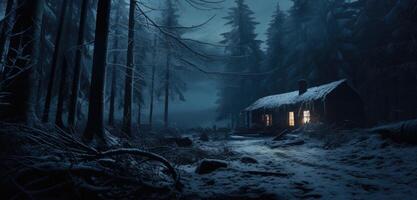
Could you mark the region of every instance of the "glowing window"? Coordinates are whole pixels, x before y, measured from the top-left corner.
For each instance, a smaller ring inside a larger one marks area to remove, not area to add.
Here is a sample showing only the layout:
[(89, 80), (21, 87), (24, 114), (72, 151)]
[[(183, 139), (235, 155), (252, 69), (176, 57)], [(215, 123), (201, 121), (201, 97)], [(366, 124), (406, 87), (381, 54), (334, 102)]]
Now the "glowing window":
[(268, 126), (272, 126), (272, 115), (270, 114), (265, 114), (264, 117), (265, 125)]
[(295, 126), (295, 121), (294, 112), (289, 112), (289, 126)]
[(303, 112), (303, 123), (305, 124), (310, 123), (310, 118), (311, 120), (310, 115), (310, 111), (308, 110), (304, 111)]

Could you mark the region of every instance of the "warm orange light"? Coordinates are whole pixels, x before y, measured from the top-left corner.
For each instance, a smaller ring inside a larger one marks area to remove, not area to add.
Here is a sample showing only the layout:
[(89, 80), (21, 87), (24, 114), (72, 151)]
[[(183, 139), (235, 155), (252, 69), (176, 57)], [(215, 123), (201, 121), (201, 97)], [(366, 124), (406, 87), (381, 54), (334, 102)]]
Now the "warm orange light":
[(291, 127), (295, 126), (295, 121), (294, 112), (289, 112), (289, 126), (293, 126)]
[(304, 111), (303, 112), (303, 123), (305, 124), (310, 123), (311, 118), (310, 117), (310, 111), (308, 110)]
[(265, 114), (264, 117), (265, 122), (266, 126), (272, 126), (272, 115), (270, 114)]

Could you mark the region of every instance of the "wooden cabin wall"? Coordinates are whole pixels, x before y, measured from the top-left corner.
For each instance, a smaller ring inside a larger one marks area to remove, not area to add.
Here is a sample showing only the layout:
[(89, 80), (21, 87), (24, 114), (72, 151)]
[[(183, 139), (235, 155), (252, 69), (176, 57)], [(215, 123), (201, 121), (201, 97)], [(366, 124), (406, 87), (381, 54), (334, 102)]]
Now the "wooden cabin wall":
[(362, 100), (356, 91), (355, 91), (350, 87), (346, 84), (343, 84), (340, 86), (327, 96), (325, 102), (325, 109), (326, 119), (327, 123), (342, 124), (347, 123), (345, 122), (350, 122), (357, 125), (364, 125), (366, 121), (365, 120), (365, 116), (363, 104)]

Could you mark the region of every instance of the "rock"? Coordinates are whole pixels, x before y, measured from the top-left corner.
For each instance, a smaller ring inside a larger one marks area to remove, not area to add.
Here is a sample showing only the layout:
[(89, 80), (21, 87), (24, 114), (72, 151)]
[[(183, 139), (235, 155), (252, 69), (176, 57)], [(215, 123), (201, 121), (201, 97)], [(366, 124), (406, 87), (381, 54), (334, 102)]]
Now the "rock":
[(205, 142), (209, 141), (209, 137), (207, 133), (206, 132), (202, 132), (204, 133), (201, 133), (199, 140), (200, 138), (200, 140)]
[(227, 164), (225, 161), (212, 159), (203, 159), (199, 164), (197, 168), (196, 169), (196, 173), (201, 174), (207, 174), (212, 172), (220, 168), (227, 168), (228, 165)]
[(193, 142), (192, 141), (189, 137), (183, 137), (181, 138), (176, 138), (175, 143), (178, 145), (176, 146), (183, 147), (188, 147), (192, 146)]
[(259, 162), (255, 159), (251, 157), (245, 156), (241, 158), (240, 157), (240, 162), (248, 164), (248, 163), (253, 164), (255, 164)]

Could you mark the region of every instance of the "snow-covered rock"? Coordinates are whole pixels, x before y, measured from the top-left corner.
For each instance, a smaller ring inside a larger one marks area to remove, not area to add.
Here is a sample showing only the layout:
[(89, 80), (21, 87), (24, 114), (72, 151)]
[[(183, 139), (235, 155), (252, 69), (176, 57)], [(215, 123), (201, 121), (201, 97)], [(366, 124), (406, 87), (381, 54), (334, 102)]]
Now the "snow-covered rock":
[(212, 159), (203, 159), (199, 164), (197, 168), (196, 169), (196, 173), (201, 174), (207, 174), (212, 172), (220, 168), (227, 168), (228, 164), (225, 161)]

